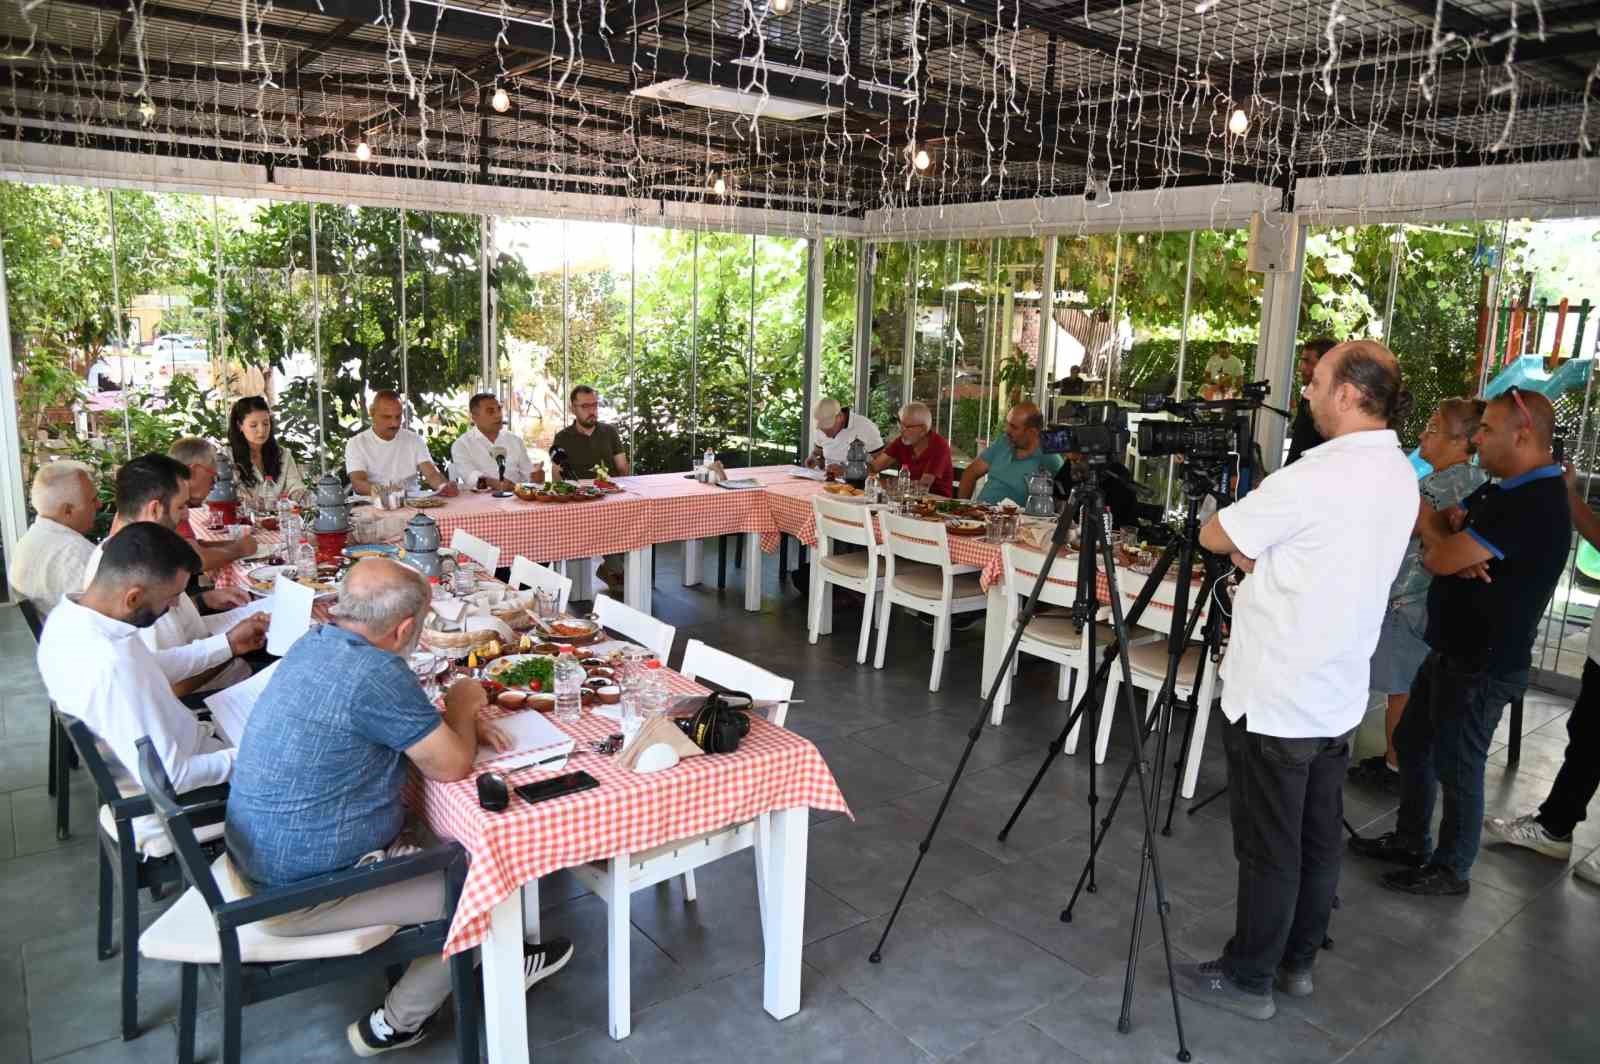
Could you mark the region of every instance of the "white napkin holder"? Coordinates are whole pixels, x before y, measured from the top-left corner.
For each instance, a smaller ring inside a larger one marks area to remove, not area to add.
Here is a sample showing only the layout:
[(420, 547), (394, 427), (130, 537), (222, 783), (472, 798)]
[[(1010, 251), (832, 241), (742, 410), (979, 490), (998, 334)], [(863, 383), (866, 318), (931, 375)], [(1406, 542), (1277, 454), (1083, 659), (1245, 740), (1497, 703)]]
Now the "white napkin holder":
[(676, 751), (668, 744), (661, 742), (655, 742), (640, 752), (634, 766), (634, 772), (642, 774), (649, 773), (671, 768), (678, 764), (680, 759)]

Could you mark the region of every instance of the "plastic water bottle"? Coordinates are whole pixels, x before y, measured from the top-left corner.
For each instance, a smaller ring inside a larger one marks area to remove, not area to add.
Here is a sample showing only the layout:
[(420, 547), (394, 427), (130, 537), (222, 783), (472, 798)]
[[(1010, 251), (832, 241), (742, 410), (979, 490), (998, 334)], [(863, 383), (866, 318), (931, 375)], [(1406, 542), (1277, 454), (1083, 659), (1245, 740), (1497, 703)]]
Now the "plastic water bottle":
[(716, 456), (713, 448), (707, 447), (702, 456), (702, 478), (705, 482), (710, 483), (714, 475), (713, 468), (716, 461)]
[(576, 724), (582, 719), (582, 687), (586, 674), (573, 655), (570, 647), (562, 647), (554, 668), (555, 702), (554, 716), (563, 723)]

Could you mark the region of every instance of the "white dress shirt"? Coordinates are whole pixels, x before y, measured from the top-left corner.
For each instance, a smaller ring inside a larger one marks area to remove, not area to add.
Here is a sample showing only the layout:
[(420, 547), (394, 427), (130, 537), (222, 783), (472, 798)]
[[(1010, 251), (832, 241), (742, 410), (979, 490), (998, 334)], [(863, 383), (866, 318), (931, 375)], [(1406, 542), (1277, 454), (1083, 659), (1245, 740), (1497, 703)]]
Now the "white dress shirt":
[(172, 693), (170, 684), (184, 677), (168, 670), (162, 658), (152, 654), (136, 634), (140, 630), (80, 605), (75, 594), (65, 595), (45, 625), (38, 649), (38, 666), (51, 698), (60, 710), (84, 722), (109, 749), (125, 772), (138, 779), (136, 741), (148, 734), (175, 789), (180, 793), (228, 780), (235, 753), (214, 737)]
[(1298, 461), (1275, 472), (1241, 500), (1216, 512), (1219, 523), (1240, 552), (1256, 561), (1235, 597), (1229, 646), (1221, 666), (1223, 711), (1231, 722), (1248, 713), (1249, 732), (1283, 738), (1339, 737), (1359, 725), (1365, 711), (1370, 662), (1387, 608), (1389, 590), (1400, 565), (1416, 519), (1420, 498), (1417, 479), (1393, 431), (1375, 430), (1342, 435), (1305, 452)]
[(346, 448), (346, 473), (365, 472), (373, 484), (399, 483), (419, 475), (419, 467), (424, 463), (431, 463), (432, 459), (424, 440), (416, 433), (401, 427), (393, 440), (382, 440), (369, 428), (349, 439)]
[[(226, 634), (226, 626), (219, 618), (230, 618), (228, 614), (216, 614), (202, 618), (189, 595), (183, 593), (172, 608), (147, 629), (133, 629), (147, 648), (160, 659), (163, 671), (174, 677), (174, 682), (188, 678), (229, 660), (234, 656)], [(211, 680), (204, 689), (213, 690), (238, 682), (250, 674), (249, 667), (242, 662), (235, 662)], [(102, 549), (96, 545), (85, 568), (81, 588), (86, 591), (100, 564)]]
[(813, 443), (820, 447), (826, 464), (843, 464), (846, 460), (850, 443), (856, 439), (860, 438), (869, 457), (884, 446), (884, 441), (876, 425), (868, 418), (851, 410), (845, 427), (831, 438), (819, 430), (814, 433)]
[(97, 549), (94, 544), (74, 530), (48, 517), (40, 516), (16, 543), (8, 569), (8, 578), (12, 588), (34, 602), (42, 615), (48, 615), (64, 594), (78, 590), (84, 585), (84, 574), (89, 558)]
[(505, 479), (514, 483), (527, 482), (532, 476), (532, 462), (524, 442), (513, 433), (503, 428), (492, 442), (477, 426), (471, 426), (451, 447), (453, 474), (465, 478), (469, 486), (476, 486), (480, 478), (501, 479), (494, 455), (495, 448), (503, 448), (505, 456)]

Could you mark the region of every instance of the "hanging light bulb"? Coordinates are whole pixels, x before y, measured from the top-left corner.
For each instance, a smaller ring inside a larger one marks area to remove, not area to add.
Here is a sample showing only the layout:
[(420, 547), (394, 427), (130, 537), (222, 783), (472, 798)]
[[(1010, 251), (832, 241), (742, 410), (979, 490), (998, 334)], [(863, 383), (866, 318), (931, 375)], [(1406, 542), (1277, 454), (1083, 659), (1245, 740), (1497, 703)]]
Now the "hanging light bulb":
[(149, 123), (155, 118), (156, 112), (156, 108), (148, 98), (143, 98), (139, 104), (138, 111), (144, 123)]
[(924, 148), (918, 147), (915, 152), (912, 160), (914, 168), (919, 172), (924, 172), (928, 170), (931, 164), (931, 157), (928, 151)]
[(726, 182), (723, 176), (719, 174), (715, 176), (713, 184), (713, 191), (716, 195), (721, 196), (725, 195), (727, 190)]
[(504, 87), (497, 87), (491, 99), (491, 105), (496, 112), (503, 113), (508, 111), (511, 104), (509, 96)]
[(371, 149), (367, 142), (363, 139), (357, 145), (355, 149), (355, 156), (358, 161), (363, 162), (367, 162), (371, 157)]
[(769, 7), (772, 14), (780, 16), (788, 14), (793, 8), (793, 0), (770, 0)]
[(1243, 109), (1235, 108), (1230, 117), (1228, 123), (1229, 130), (1236, 135), (1243, 136), (1249, 129), (1249, 117)]

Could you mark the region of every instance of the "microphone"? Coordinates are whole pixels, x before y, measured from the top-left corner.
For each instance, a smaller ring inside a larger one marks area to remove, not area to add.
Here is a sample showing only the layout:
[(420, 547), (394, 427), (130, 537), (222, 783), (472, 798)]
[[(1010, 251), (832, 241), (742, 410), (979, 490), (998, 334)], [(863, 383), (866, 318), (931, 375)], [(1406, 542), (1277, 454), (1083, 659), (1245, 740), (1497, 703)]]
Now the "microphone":
[(507, 453), (505, 447), (494, 447), (491, 453), (497, 465), (498, 473), (498, 480), (505, 481), (505, 470)]

